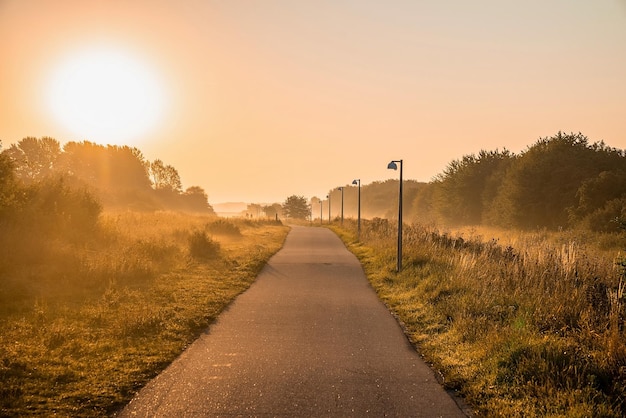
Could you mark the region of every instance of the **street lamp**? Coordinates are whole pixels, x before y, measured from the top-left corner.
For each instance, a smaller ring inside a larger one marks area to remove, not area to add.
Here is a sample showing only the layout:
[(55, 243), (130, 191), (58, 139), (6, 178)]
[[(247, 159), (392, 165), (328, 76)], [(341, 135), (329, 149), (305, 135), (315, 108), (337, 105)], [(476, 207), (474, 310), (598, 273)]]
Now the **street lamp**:
[(341, 226), (343, 226), (344, 216), (344, 187), (338, 187), (339, 190), (341, 190)]
[(321, 199), (319, 200), (320, 206), (320, 225), (324, 224), (323, 223), (323, 200)]
[(360, 179), (356, 179), (354, 180), (353, 180), (352, 184), (358, 184), (358, 215), (357, 230), (358, 238), (360, 241), (361, 223), (361, 181)]
[(403, 189), (403, 160), (392, 160), (388, 165), (388, 169), (398, 170), (397, 162), (400, 166), (399, 194), (399, 200), (398, 223), (398, 231), (397, 254), (397, 272), (400, 272), (402, 268), (402, 223)]
[(328, 211), (329, 225), (331, 225), (331, 198), (330, 193), (326, 196), (328, 200)]

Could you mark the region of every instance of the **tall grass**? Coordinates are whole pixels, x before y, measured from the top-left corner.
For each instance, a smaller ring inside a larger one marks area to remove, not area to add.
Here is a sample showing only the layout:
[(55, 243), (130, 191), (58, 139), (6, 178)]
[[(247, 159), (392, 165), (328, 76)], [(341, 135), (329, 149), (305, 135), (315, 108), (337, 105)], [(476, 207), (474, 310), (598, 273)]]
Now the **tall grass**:
[(210, 324), (227, 304), (250, 285), (268, 258), (279, 249), (288, 229), (277, 223), (227, 221), (241, 232), (236, 239), (222, 240), (207, 233), (213, 223), (225, 223), (215, 218), (165, 212), (150, 214), (129, 212), (102, 214), (96, 229), (69, 240), (57, 235), (28, 234), (5, 227), (0, 242), (0, 416), (42, 415), (81, 416), (106, 416), (130, 400), (135, 391), (167, 365)]
[(626, 416), (626, 337), (624, 329), (626, 315), (625, 276), (618, 251), (609, 256), (606, 246), (600, 251), (577, 240), (564, 240), (557, 234), (542, 233), (522, 236), (506, 244), (499, 244), (499, 238), (487, 239), (477, 235), (463, 236), (416, 224), (404, 227), (404, 270), (398, 274), (394, 272), (395, 260), (396, 225), (380, 219), (363, 223), (360, 243), (355, 240), (354, 227), (349, 221), (339, 232), (363, 262), (370, 281), (381, 297), (400, 318), (410, 338), (441, 373), (446, 386), (459, 391), (481, 416)]

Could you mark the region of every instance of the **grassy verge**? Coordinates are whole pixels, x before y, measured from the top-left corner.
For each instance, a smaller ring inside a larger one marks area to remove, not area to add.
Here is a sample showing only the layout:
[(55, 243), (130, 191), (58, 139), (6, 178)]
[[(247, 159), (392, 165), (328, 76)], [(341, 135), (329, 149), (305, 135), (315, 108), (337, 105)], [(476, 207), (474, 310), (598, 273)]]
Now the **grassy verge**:
[(595, 416), (618, 417), (626, 415), (626, 336), (625, 332), (626, 302), (624, 272), (617, 263), (619, 256), (607, 257), (607, 247), (601, 253), (573, 241), (562, 242), (554, 235), (544, 237), (530, 236), (527, 242), (516, 241), (516, 247), (477, 237), (464, 238), (416, 225), (404, 227), (404, 269), (399, 274), (394, 271), (396, 251), (396, 226), (380, 219), (364, 223), (360, 242), (356, 238), (355, 229), (351, 222), (346, 222), (343, 229), (334, 228), (363, 264), (368, 278), (381, 298), (402, 322), (410, 339), (441, 374), (447, 387), (458, 391), (480, 416), (515, 416), (519, 417), (548, 416)]
[(165, 367), (215, 319), (224, 307), (251, 284), (264, 264), (282, 245), (288, 228), (272, 222), (231, 221), (169, 213), (143, 214), (127, 212), (102, 216), (97, 230), (79, 239), (66, 240), (53, 237), (6, 235), (1, 239), (12, 241), (12, 255), (1, 254), (0, 269), (0, 416), (46, 415), (75, 416), (106, 416), (125, 404), (138, 389)]

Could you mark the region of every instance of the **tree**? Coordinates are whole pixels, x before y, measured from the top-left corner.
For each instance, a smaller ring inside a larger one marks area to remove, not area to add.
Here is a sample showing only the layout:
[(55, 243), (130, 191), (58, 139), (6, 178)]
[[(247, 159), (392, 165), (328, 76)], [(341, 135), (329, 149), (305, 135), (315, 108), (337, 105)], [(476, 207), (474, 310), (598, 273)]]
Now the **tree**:
[(268, 218), (274, 218), (281, 215), (282, 213), (282, 206), (277, 203), (273, 203), (275, 204), (263, 206), (263, 211)]
[[(16, 202), (16, 196), (18, 193), (18, 189), (16, 177), (14, 171), (14, 164), (11, 158), (3, 151), (0, 155), (0, 222), (4, 219), (4, 215), (11, 209), (13, 208)], [(0, 143), (0, 150), (1, 148), (1, 141)]]
[(4, 152), (15, 162), (15, 173), (18, 179), (26, 183), (31, 183), (38, 180), (41, 180), (50, 175), (56, 167), (56, 163), (61, 153), (60, 143), (55, 139), (48, 137), (43, 137), (39, 139), (34, 137), (25, 137), (16, 144), (11, 145), (11, 147)]
[(212, 206), (208, 202), (208, 196), (204, 190), (204, 189), (198, 186), (192, 186), (187, 188), (184, 193), (180, 197), (184, 205), (184, 209), (189, 211), (196, 212), (207, 213), (212, 215), (216, 214), (215, 213)]
[(178, 192), (182, 192), (182, 185), (179, 174), (173, 166), (164, 164), (162, 160), (158, 159), (150, 164), (150, 171), (154, 187), (157, 190), (166, 190)]
[(262, 210), (262, 206), (259, 204), (251, 203), (253, 204), (248, 204), (246, 209), (245, 211), (246, 217), (256, 218), (260, 218), (260, 215)]
[(133, 192), (150, 190), (150, 182), (146, 166), (146, 162), (141, 153), (138, 149), (125, 146), (116, 146), (112, 145), (104, 146), (86, 141), (81, 142), (68, 142), (63, 148), (63, 152), (59, 158), (58, 171), (76, 178), (102, 192), (118, 192), (122, 190)]
[(150, 181), (148, 171), (149, 162), (147, 162), (139, 149), (126, 146), (118, 146), (108, 145), (107, 150), (108, 158), (112, 173), (111, 177), (114, 184), (114, 188), (119, 189), (146, 190), (150, 188)]
[(433, 207), (435, 187), (436, 182), (430, 182), (432, 183), (425, 184), (419, 189), (411, 202), (411, 206), (410, 217), (421, 223), (429, 223), (436, 222), (437, 217)]
[(584, 216), (604, 206), (605, 202), (615, 199), (626, 197), (626, 171), (622, 170), (614, 170), (612, 171), (603, 171), (596, 176), (585, 180), (577, 191), (578, 204), (576, 211), (579, 216)]
[(626, 160), (622, 152), (605, 146), (601, 143), (589, 144), (587, 137), (581, 134), (565, 134), (560, 132), (553, 137), (540, 139), (511, 164), (503, 179), (495, 204), (497, 216), (496, 222), (501, 225), (525, 228), (533, 228), (540, 227), (555, 228), (568, 226), (572, 209), (578, 204), (577, 193), (586, 180), (597, 176), (604, 171), (620, 169), (626, 169)]
[(309, 206), (312, 212), (315, 212), (315, 215), (311, 213), (312, 218), (315, 218), (320, 217), (321, 213), (320, 214), (321, 207), (320, 205), (322, 201), (323, 200), (315, 196), (314, 196), (312, 197), (311, 197), (309, 202)]
[(284, 215), (289, 218), (298, 219), (307, 219), (310, 215), (311, 210), (310, 206), (307, 202), (306, 198), (302, 196), (292, 195), (286, 199), (282, 206), (282, 210)]
[(588, 229), (605, 232), (618, 230), (619, 225), (613, 220), (623, 217), (626, 207), (626, 171), (622, 170), (614, 170), (610, 171), (603, 171), (598, 175), (584, 181), (577, 192), (578, 206), (570, 208), (570, 221), (575, 224), (579, 224)]
[[(399, 179), (390, 179), (385, 181), (376, 181), (361, 186), (361, 215), (364, 218), (383, 217), (397, 217), (398, 209), (398, 199)], [(358, 205), (358, 186), (345, 185), (343, 194), (344, 202), (344, 216), (349, 217), (356, 217)], [(420, 188), (425, 186), (425, 183), (420, 183), (413, 180), (403, 180), (403, 209), (407, 214), (411, 207), (411, 203)], [(342, 194), (340, 189), (331, 189), (329, 193), (331, 204), (331, 217), (336, 217), (340, 215), (341, 209), (341, 200)], [(329, 207), (325, 204), (325, 208)]]
[(468, 225), (481, 223), (484, 215), (490, 206), (499, 186), (499, 182), (512, 156), (506, 148), (503, 152), (481, 150), (477, 156), (473, 154), (467, 155), (458, 160), (453, 160), (437, 178), (435, 184), (434, 204), (436, 213), (448, 224), (461, 224)]

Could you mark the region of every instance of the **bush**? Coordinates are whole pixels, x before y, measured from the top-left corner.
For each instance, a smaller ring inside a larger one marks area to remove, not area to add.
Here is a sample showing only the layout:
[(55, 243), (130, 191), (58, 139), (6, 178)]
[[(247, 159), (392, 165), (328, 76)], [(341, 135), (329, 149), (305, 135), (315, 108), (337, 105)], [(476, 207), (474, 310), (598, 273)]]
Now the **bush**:
[(215, 259), (219, 256), (220, 246), (218, 242), (214, 241), (203, 231), (194, 231), (189, 238), (189, 248), (190, 254), (194, 259), (205, 260)]
[(229, 221), (222, 219), (218, 219), (218, 220), (207, 224), (205, 228), (208, 232), (215, 234), (222, 235), (237, 236), (241, 236), (241, 231), (239, 227), (233, 223)]
[(0, 222), (12, 206), (14, 206), (16, 197), (18, 190), (12, 162), (5, 154), (0, 154)]
[(63, 233), (67, 236), (79, 236), (91, 233), (97, 224), (102, 207), (98, 200), (86, 189), (68, 185), (65, 178), (60, 177), (45, 180), (25, 188), (23, 198), (19, 205), (19, 222), (28, 227), (35, 227), (41, 232), (56, 234)]
[(615, 232), (619, 231), (620, 227), (619, 223), (615, 220), (622, 218), (626, 215), (626, 198), (620, 198), (611, 200), (605, 203), (603, 207), (597, 209), (582, 220), (581, 224), (586, 228), (593, 231), (604, 232)]

